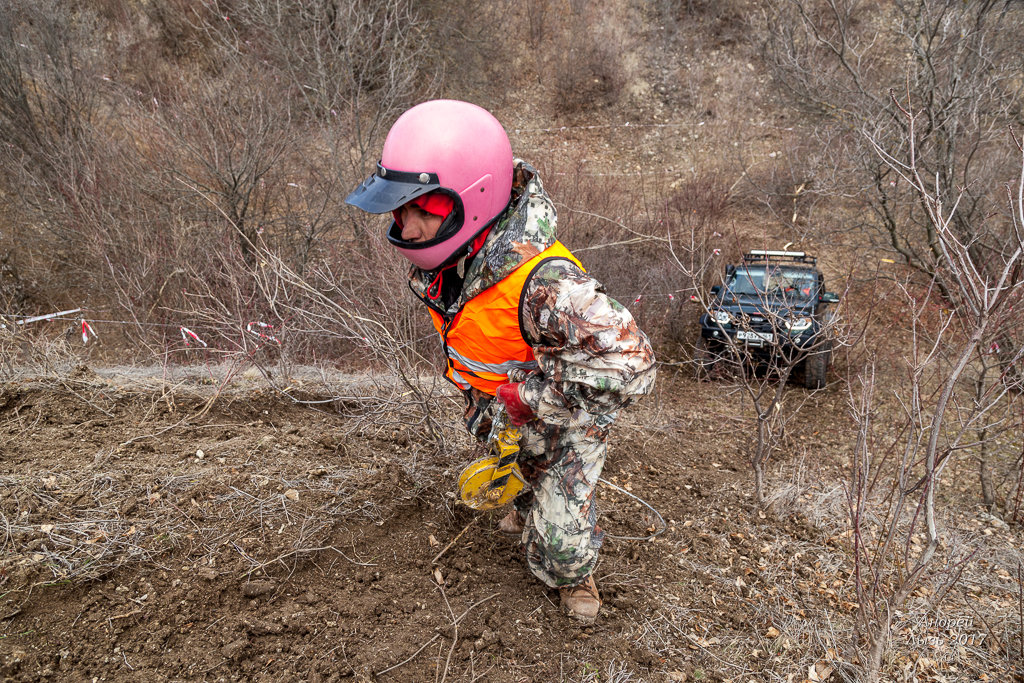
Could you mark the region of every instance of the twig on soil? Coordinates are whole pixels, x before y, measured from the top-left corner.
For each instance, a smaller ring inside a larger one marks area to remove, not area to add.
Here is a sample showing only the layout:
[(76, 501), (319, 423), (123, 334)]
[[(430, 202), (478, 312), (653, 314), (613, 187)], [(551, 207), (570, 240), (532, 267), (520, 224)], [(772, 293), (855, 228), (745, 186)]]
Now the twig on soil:
[(142, 440), (151, 438), (155, 438), (165, 433), (178, 427), (190, 419), (191, 419), (195, 416), (190, 415), (184, 417), (179, 421), (156, 432), (151, 434), (146, 434), (131, 438), (117, 445), (119, 449)]
[(114, 414), (93, 403), (70, 387), (67, 382), (60, 381), (60, 384), (69, 392), (96, 410), (103, 413), (110, 418), (115, 418)]
[(225, 615), (215, 620), (209, 624), (205, 627), (205, 630), (208, 630), (216, 624), (228, 617)]
[(439, 643), (438, 653), (436, 658), (435, 673), (435, 683), (438, 683), (438, 678), (437, 673), (440, 666), (440, 662), (441, 656), (443, 649), (443, 643)]
[[(470, 679), (469, 683), (476, 683), (476, 682), (484, 679), (487, 675), (495, 667), (494, 663), (481, 673), (476, 674), (474, 660), (472, 651), (470, 651)], [(558, 680), (564, 680), (563, 676)]]
[(407, 659), (381, 671), (375, 673), (374, 676), (380, 676), (387, 672), (400, 667), (412, 660), (421, 652), (442, 636), (440, 634), (436, 634), (409, 657)]
[[(13, 411), (21, 429), (15, 434), (10, 437), (10, 441), (13, 442), (18, 441), (25, 433), (35, 429), (43, 417), (43, 411), (37, 408), (36, 409), (36, 417), (32, 424), (27, 427), (22, 426), (22, 421), (19, 410), (23, 406), (18, 406)], [(9, 423), (13, 421), (12, 419), (8, 419), (4, 424), (5, 429)]]
[(455, 617), (454, 613), (448, 600), (442, 584), (438, 582), (437, 586), (441, 594), (447, 608), (452, 619), (452, 642), (445, 662), (445, 666), (441, 678), (441, 683), (443, 683), (446, 679), (451, 657), (458, 641), (458, 622)]
[(608, 538), (619, 540), (649, 541), (661, 534), (668, 528), (662, 516), (654, 507), (644, 500), (632, 493), (614, 484), (603, 479), (599, 479), (599, 483), (604, 485), (630, 497), (650, 510), (657, 518), (661, 527), (649, 535), (644, 537), (628, 536), (619, 536), (607, 534)]
[(432, 559), (431, 564), (436, 564), (440, 557), (444, 555), (466, 532), (480, 517), (479, 513), (469, 522), (459, 534), (454, 538)]
[[(140, 435), (118, 444), (118, 447), (124, 447), (143, 440), (157, 437), (180, 426), (190, 420), (194, 420), (204, 415), (206, 408), (195, 413), (182, 417), (182, 419), (153, 433)], [(190, 429), (204, 429), (228, 427), (235, 427), (239, 428), (253, 426), (256, 422), (240, 423), (232, 423), (196, 425), (189, 425)]]
[(301, 554), (318, 552), (327, 550), (331, 550), (335, 552), (351, 563), (358, 566), (379, 566), (375, 563), (364, 563), (353, 560), (340, 550), (333, 546), (326, 546), (324, 547), (296, 549), (248, 569), (244, 572), (243, 576), (247, 576), (268, 566), (276, 562), (280, 562), (289, 557)]
[(142, 613), (143, 609), (137, 609), (120, 615), (116, 615), (108, 618), (111, 621), (118, 620), (126, 618)]
[[(375, 673), (374, 676), (380, 676), (390, 671), (398, 668), (411, 661), (434, 642), (441, 637), (441, 634), (436, 634), (410, 656), (406, 659), (394, 665)], [(498, 592), (491, 595), (475, 603), (469, 607), (457, 618), (453, 622), (454, 627), (463, 619), (476, 607), (498, 596)]]

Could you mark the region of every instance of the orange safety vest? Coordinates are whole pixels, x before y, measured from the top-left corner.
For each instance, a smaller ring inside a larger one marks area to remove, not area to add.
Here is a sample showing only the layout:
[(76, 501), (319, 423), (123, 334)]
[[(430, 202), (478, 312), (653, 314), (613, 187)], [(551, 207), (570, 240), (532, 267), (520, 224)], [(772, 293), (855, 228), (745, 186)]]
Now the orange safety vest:
[(432, 307), (428, 307), (436, 330), (442, 338), (447, 359), (446, 377), (463, 390), (473, 387), (489, 395), (495, 395), (498, 386), (508, 382), (508, 370), (519, 368), (529, 372), (538, 368), (532, 347), (524, 338), (519, 318), (522, 295), (529, 277), (543, 262), (554, 259), (568, 259), (582, 269), (582, 265), (563, 244), (557, 241), (544, 251), (523, 263), (507, 276), (468, 301), (451, 317), (444, 316)]

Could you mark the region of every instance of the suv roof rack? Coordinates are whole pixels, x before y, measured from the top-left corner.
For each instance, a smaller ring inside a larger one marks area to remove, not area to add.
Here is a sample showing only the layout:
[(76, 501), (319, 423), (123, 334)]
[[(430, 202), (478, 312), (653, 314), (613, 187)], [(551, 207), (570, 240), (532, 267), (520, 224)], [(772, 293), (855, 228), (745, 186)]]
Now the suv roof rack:
[(799, 251), (761, 250), (751, 250), (743, 256), (743, 263), (770, 261), (786, 261), (804, 263), (811, 265), (816, 265), (816, 257), (808, 256), (805, 252)]

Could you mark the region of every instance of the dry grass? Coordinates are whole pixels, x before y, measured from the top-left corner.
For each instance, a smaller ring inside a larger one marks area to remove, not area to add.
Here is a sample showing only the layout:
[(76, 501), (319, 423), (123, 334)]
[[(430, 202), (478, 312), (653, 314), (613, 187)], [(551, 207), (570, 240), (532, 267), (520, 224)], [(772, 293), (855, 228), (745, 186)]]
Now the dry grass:
[[(947, 508), (942, 522), (944, 542), (933, 577), (914, 593), (903, 611), (895, 613), (882, 677), (888, 680), (930, 680), (939, 676), (999, 676), (1019, 661), (1021, 592), (1017, 574), (1021, 561), (1020, 545), (1024, 539), (1019, 528), (1012, 528), (990, 516), (958, 508)], [(786, 534), (787, 524), (771, 527), (780, 533), (772, 548), (774, 572), (765, 581), (776, 589), (762, 605), (763, 615), (792, 642), (815, 643), (806, 656), (819, 658), (828, 653), (833, 661), (850, 665), (855, 663), (841, 654), (850, 651), (855, 626), (851, 609), (856, 601), (849, 516), (844, 490), (833, 482), (816, 480), (799, 462), (788, 468), (791, 481), (778, 484), (773, 495), (775, 512), (786, 519), (797, 519), (814, 531), (811, 540), (798, 540)], [(961, 626), (944, 628), (942, 619), (961, 620)], [(921, 552), (915, 541), (907, 549), (909, 559)], [(954, 589), (937, 595), (951, 580)], [(830, 598), (824, 606), (818, 596), (824, 594)], [(901, 528), (910, 523), (909, 513)]]
[[(130, 400), (142, 419), (112, 443), (90, 448), (91, 457), (76, 467), (54, 467), (44, 455), (39, 467), (0, 478), (0, 572), (14, 612), (46, 586), (76, 586), (138, 571), (179, 571), (211, 581), (241, 581), (255, 590), (310, 565), (373, 571), (381, 558), (363, 553), (337, 533), (338, 526), (387, 525), (403, 505), (420, 500), (444, 519), (456, 513), (443, 493), (450, 489), (451, 460), (418, 445), (415, 427), (348, 418), (327, 424), (312, 405), (300, 424), (276, 422), (274, 414), (282, 395), (268, 391), (261, 375), (240, 373), (201, 417), (199, 413), (216, 384), (203, 382), (204, 370), (137, 368), (72, 374), (19, 383), (20, 398), (63, 395), (62, 404), (117, 424)], [(635, 646), (636, 657), (595, 658), (589, 648), (567, 650), (560, 662), (565, 680), (643, 680), (651, 673), (779, 681), (818, 665), (849, 677), (857, 665), (850, 656), (853, 592), (847, 512), (842, 488), (807, 464), (822, 456), (812, 449), (804, 459), (780, 463), (773, 475), (772, 512), (762, 519), (744, 495), (746, 474), (715, 470), (701, 485), (709, 503), (691, 509), (654, 543), (615, 542), (619, 552), (599, 567), (600, 583), (630, 617), (623, 638)], [(1019, 532), (980, 515), (947, 523), (951, 572), (961, 548), (977, 548), (954, 591), (946, 596), (940, 615), (974, 615), (974, 631), (987, 633), (985, 641), (948, 649), (948, 632), (927, 623), (935, 590), (926, 585), (896, 619), (884, 669), (893, 681), (963, 672), (996, 674), (1014, 663), (1020, 640), (1018, 564), (1021, 560)], [(679, 406), (656, 399), (622, 424), (624, 437), (655, 450), (678, 419)], [(522, 659), (492, 669), (482, 660), (458, 661), (459, 643), (440, 637), (416, 659), (435, 657), (438, 677), (483, 672), (530, 675)], [(306, 369), (288, 381), (323, 381), (353, 397), (378, 391), (375, 381)], [(8, 424), (26, 435), (44, 433), (48, 420), (27, 409), (11, 412)], [(612, 524), (631, 517), (634, 503), (610, 490), (603, 513)], [(687, 427), (698, 428), (722, 406), (688, 407)], [(126, 618), (148, 601), (141, 589), (112, 616)], [(620, 482), (642, 487), (644, 479), (620, 469)], [(932, 636), (941, 647), (923, 647), (917, 636)], [(678, 577), (673, 584), (650, 580), (655, 573)]]
[[(67, 364), (56, 374), (35, 375), (22, 371), (15, 392), (40, 396), (64, 394), (99, 417), (76, 425), (73, 432), (87, 433), (92, 422), (123, 419), (125, 404), (143, 396), (148, 405), (130, 434), (99, 447), (85, 466), (37, 467), (0, 478), (0, 547), (4, 550), (0, 573), (7, 583), (29, 592), (37, 586), (100, 580), (125, 565), (159, 566), (172, 560), (214, 570), (233, 556), (243, 557), (247, 574), (262, 574), (270, 565), (285, 565), (311, 553), (328, 550), (356, 564), (343, 550), (333, 548), (329, 538), (340, 520), (382, 523), (397, 507), (441, 476), (447, 465), (421, 439), (414, 424), (375, 419), (372, 404), (360, 415), (351, 399), (346, 410), (356, 416), (320, 436), (299, 436), (299, 429), (271, 430), (255, 442), (239, 437), (209, 441), (210, 436), (249, 429), (264, 422), (211, 421), (210, 406), (216, 401), (218, 415), (241, 398), (249, 402), (266, 390), (254, 388), (255, 377), (240, 375), (227, 392), (214, 390), (203, 370), (182, 368), (158, 375), (155, 368), (107, 368), (102, 376)], [(318, 456), (325, 444), (340, 449), (350, 440), (397, 439), (406, 443), (400, 452), (384, 451), (339, 467), (335, 458)], [(416, 484), (404, 496), (380, 498), (366, 485), (387, 472), (402, 472)], [(41, 423), (55, 419), (41, 409), (34, 417), (15, 409), (6, 426), (16, 428), (22, 441), (37, 442)], [(380, 383), (365, 376), (345, 382), (331, 376), (331, 387), (346, 386), (350, 398), (379, 396)], [(323, 407), (344, 403), (344, 397), (328, 396)], [(324, 373), (306, 369), (307, 377), (325, 379)], [(8, 402), (20, 400), (8, 384)]]

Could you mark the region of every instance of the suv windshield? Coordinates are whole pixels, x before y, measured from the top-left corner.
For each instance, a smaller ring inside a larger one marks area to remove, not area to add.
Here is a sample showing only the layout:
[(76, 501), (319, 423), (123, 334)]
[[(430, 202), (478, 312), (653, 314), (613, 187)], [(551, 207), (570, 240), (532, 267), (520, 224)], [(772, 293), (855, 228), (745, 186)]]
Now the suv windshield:
[(816, 281), (812, 272), (804, 269), (791, 268), (774, 265), (761, 265), (751, 264), (736, 268), (726, 284), (727, 291), (734, 296), (761, 297), (781, 297), (793, 300), (803, 300), (810, 299), (815, 287)]

